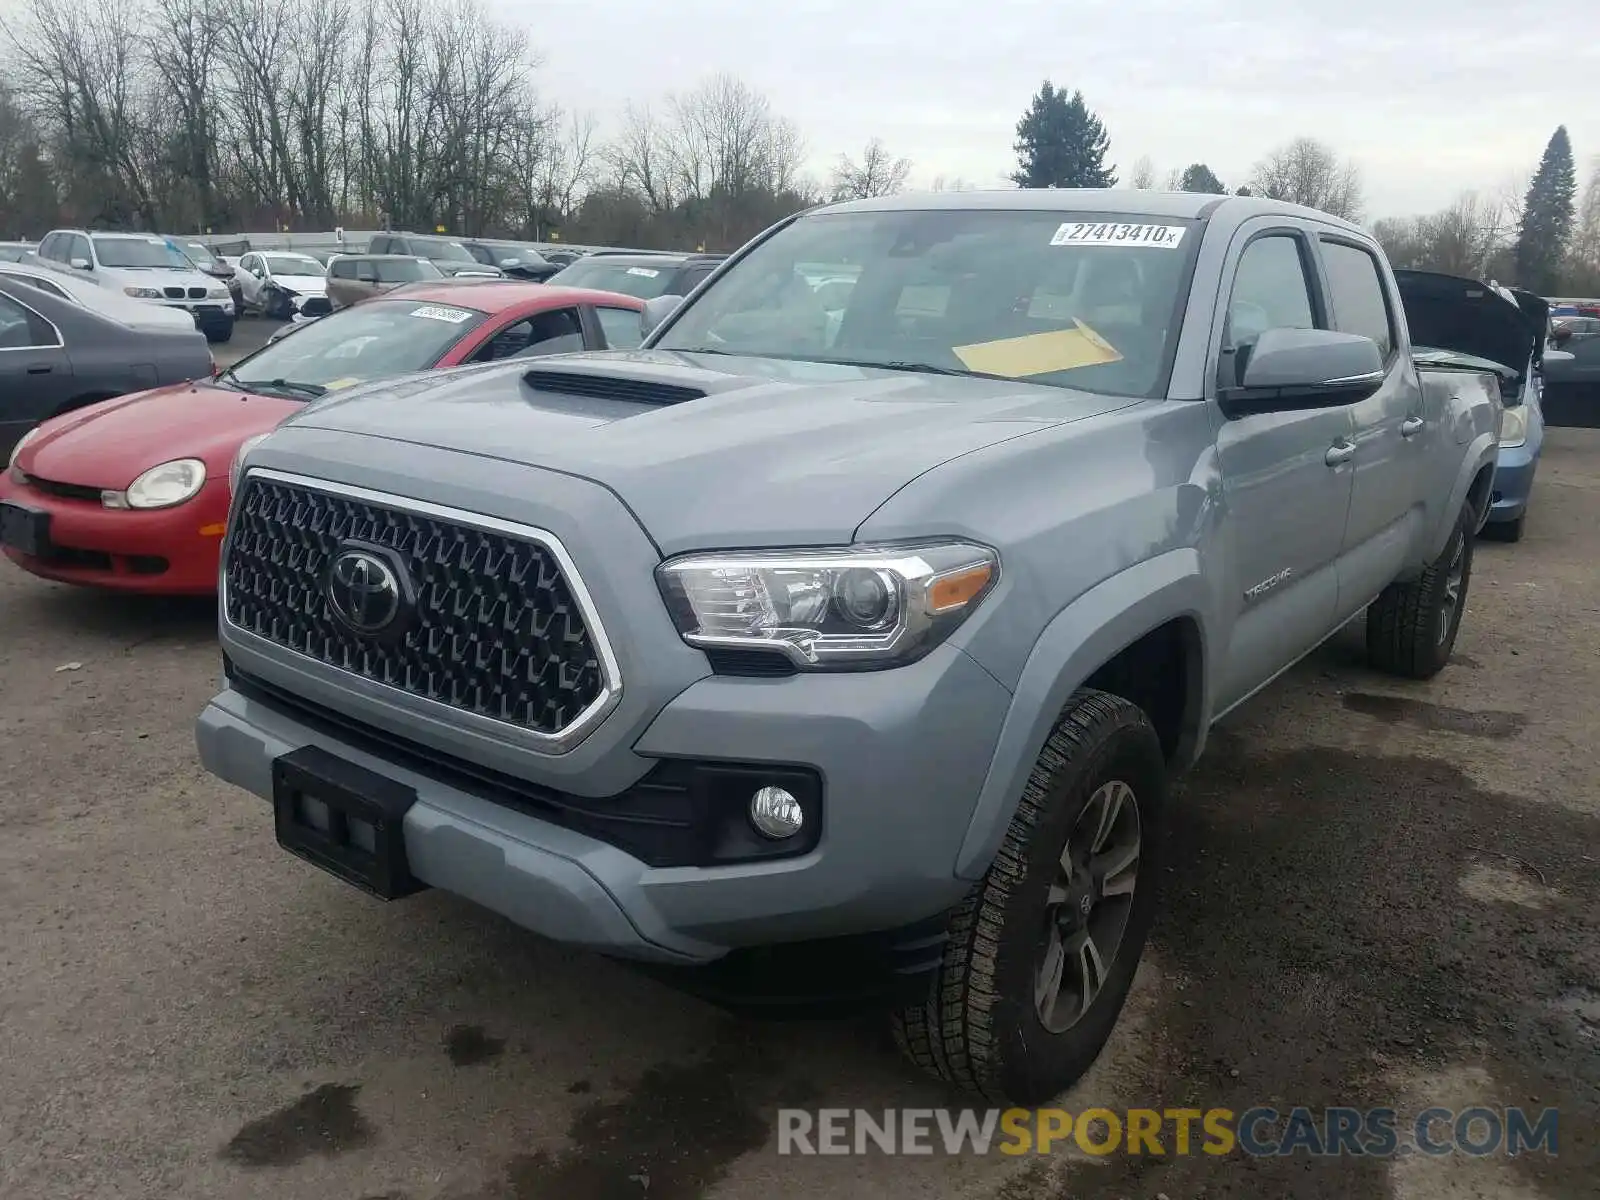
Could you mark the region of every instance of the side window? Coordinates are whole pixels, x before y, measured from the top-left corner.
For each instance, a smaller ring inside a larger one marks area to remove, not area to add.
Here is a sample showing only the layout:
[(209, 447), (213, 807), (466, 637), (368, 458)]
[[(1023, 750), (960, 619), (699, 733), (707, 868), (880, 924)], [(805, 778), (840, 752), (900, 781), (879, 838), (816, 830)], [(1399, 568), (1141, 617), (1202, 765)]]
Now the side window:
[(601, 326), (607, 347), (613, 349), (631, 349), (639, 347), (642, 341), (641, 326), (641, 314), (636, 310), (607, 306), (596, 306), (595, 312)]
[(349, 279), (354, 277), (353, 265), (346, 260), (336, 259), (328, 265), (328, 274), (330, 278)]
[(32, 276), (16, 276), (8, 277), (8, 281), (13, 281), (62, 299), (70, 299), (66, 292), (52, 282)]
[(0, 293), (0, 350), (14, 350), (35, 347), (54, 347), (60, 345), (59, 340), (46, 322), (7, 294)]
[(71, 247), (69, 258), (81, 258), (93, 264), (94, 260), (89, 239), (81, 235), (73, 235), (71, 239)]
[(1366, 250), (1346, 243), (1321, 240), (1322, 256), (1326, 271), (1334, 325), (1340, 331), (1367, 337), (1376, 342), (1385, 361), (1389, 359), (1395, 344), (1392, 319), (1377, 262)]
[(61, 245), (62, 236), (58, 233), (50, 233), (40, 243), (35, 252), (38, 257), (55, 260), (58, 256), (57, 248)]
[(375, 284), (380, 283), (379, 265), (367, 259), (356, 264), (356, 277), (364, 282)]
[(371, 254), (378, 254), (391, 253), (390, 244), (391, 239), (383, 235), (377, 235), (370, 240), (367, 252)]
[(1253, 344), (1262, 332), (1274, 328), (1316, 328), (1311, 289), (1305, 266), (1300, 238), (1275, 234), (1257, 238), (1247, 246), (1239, 262), (1227, 310), (1224, 344), (1225, 350), (1234, 350)]
[(529, 333), (525, 344), (510, 354), (496, 357), (531, 357), (584, 350), (584, 344), (578, 310), (574, 308), (564, 308), (535, 315), (527, 322)]

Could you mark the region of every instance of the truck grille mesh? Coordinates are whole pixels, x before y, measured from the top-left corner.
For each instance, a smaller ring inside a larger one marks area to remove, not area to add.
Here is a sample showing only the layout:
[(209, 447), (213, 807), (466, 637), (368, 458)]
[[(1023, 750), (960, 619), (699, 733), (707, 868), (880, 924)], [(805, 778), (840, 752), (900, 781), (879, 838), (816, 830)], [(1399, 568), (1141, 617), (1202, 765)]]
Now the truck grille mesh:
[[(226, 617), (232, 625), (330, 666), (477, 715), (551, 736), (566, 730), (602, 693), (605, 681), (592, 635), (555, 555), (534, 541), (274, 479), (247, 475), (232, 518), (224, 567)], [(399, 557), (415, 586), (416, 614), (399, 639), (380, 641), (354, 633), (333, 613), (325, 589), (326, 571), (346, 540), (385, 547)]]

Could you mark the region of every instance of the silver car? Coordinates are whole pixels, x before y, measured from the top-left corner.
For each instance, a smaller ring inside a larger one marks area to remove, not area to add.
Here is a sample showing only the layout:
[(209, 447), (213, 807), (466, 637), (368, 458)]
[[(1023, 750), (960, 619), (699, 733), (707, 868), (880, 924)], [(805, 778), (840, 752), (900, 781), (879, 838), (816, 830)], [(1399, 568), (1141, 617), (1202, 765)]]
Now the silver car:
[(164, 237), (148, 234), (62, 229), (47, 233), (35, 253), (40, 265), (135, 299), (182, 310), (212, 342), (227, 342), (232, 336), (235, 313), (231, 293), (225, 284), (202, 273), (191, 260)]

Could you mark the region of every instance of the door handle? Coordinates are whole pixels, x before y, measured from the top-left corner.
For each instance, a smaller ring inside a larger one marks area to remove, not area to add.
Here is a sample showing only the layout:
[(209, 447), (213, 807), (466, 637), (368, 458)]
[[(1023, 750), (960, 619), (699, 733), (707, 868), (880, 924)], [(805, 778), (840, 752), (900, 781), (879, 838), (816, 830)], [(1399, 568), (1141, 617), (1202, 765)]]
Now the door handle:
[(1411, 438), (1423, 429), (1425, 423), (1420, 417), (1412, 416), (1405, 419), (1400, 426), (1401, 437)]
[(1332, 445), (1325, 454), (1325, 463), (1331, 467), (1336, 467), (1349, 461), (1354, 455), (1356, 448), (1355, 444), (1344, 440), (1340, 440)]
[(38, 375), (49, 374), (54, 369), (49, 365), (35, 365), (27, 368), (27, 373), (31, 375)]

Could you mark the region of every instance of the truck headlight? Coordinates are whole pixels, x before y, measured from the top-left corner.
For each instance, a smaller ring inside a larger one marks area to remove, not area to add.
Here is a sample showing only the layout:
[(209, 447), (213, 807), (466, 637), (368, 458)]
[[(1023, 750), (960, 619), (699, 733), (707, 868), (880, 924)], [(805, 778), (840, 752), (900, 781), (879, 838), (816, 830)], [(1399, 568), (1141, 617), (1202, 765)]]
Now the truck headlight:
[(124, 491), (105, 490), (101, 495), (103, 505), (108, 508), (125, 509), (156, 509), (172, 507), (187, 501), (199, 492), (206, 480), (206, 465), (199, 459), (180, 459), (157, 465), (145, 471)]
[(133, 286), (123, 288), (125, 295), (133, 298), (156, 299), (162, 299), (164, 294), (158, 289), (149, 287)]
[(236, 452), (231, 462), (229, 472), (229, 483), (230, 495), (237, 493), (238, 484), (241, 477), (246, 456), (252, 448), (264, 440), (269, 434), (261, 433), (246, 439)]
[(803, 670), (881, 669), (915, 661), (949, 636), (978, 605), (999, 578), (999, 557), (992, 549), (963, 541), (814, 550), (738, 552), (684, 555), (657, 567), (658, 583), (675, 624), (686, 642), (699, 648), (772, 649), (785, 654)]
[(1528, 431), (1528, 413), (1525, 405), (1503, 408), (1499, 440), (1499, 445), (1503, 447), (1516, 447), (1525, 444)]

